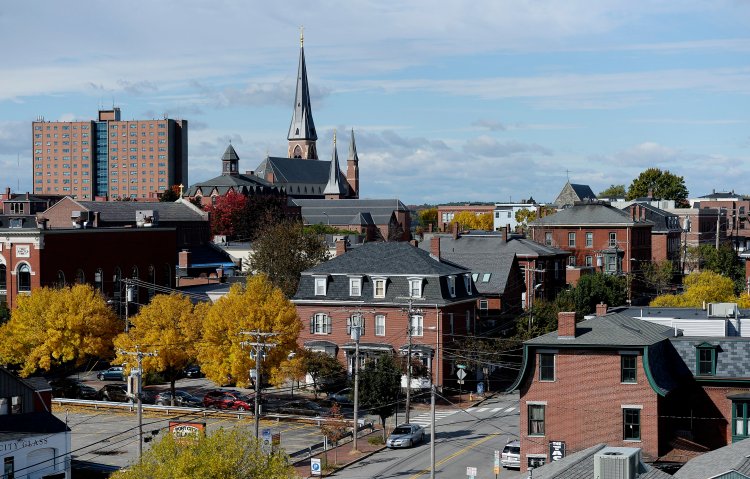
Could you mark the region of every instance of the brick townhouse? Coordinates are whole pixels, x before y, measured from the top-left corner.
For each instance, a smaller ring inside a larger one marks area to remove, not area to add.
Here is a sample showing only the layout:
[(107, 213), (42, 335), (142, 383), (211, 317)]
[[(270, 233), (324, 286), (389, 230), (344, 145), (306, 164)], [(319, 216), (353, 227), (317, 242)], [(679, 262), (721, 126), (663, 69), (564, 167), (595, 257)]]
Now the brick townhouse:
[[(456, 359), (446, 352), (455, 339), (474, 333), (476, 326), (475, 304), (479, 296), (469, 270), (435, 258), (428, 253), (408, 243), (398, 242), (382, 242), (364, 244), (303, 272), (296, 295), (292, 298), (303, 325), (298, 341), (301, 347), (330, 354), (347, 366), (352, 372), (355, 344), (351, 338), (351, 322), (361, 317), (364, 325), (360, 340), (360, 354), (362, 363), (383, 353), (398, 353), (405, 356), (409, 342), (409, 329), (411, 328), (412, 355), (422, 360), (436, 386), (455, 385)], [(345, 248), (345, 242), (338, 242), (339, 248)], [(410, 305), (412, 309), (411, 322), (408, 312)]]
[(679, 271), (681, 263), (681, 251), (682, 229), (679, 218), (676, 214), (669, 212), (646, 203), (637, 202), (622, 209), (632, 217), (636, 214), (640, 214), (648, 221), (653, 222), (653, 227), (651, 231), (651, 245), (652, 249), (651, 260), (655, 262), (672, 261), (675, 271)]
[(726, 223), (724, 226), (724, 232), (727, 238), (731, 240), (739, 252), (744, 251), (750, 248), (750, 197), (741, 194), (737, 194), (733, 191), (729, 192), (716, 192), (715, 189), (712, 193), (688, 200), (692, 208), (701, 209), (708, 209), (725, 212), (726, 218)]
[(550, 441), (563, 441), (568, 452), (573, 453), (600, 443), (616, 447), (638, 447), (647, 462), (685, 462), (699, 451), (708, 451), (749, 437), (750, 407), (750, 338), (683, 336), (679, 329), (614, 313), (606, 313), (606, 305), (598, 305), (596, 317), (576, 324), (574, 313), (559, 313), (558, 330), (525, 342), (522, 368), (512, 390), (519, 389), (521, 406), (520, 424), (522, 467), (549, 462), (548, 451)]

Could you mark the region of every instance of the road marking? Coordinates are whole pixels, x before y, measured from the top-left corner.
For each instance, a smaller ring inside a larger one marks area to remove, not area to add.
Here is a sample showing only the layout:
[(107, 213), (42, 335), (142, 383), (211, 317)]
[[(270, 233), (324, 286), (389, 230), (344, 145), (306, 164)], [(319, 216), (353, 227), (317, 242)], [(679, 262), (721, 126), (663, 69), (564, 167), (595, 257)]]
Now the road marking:
[(469, 412), (471, 412), (477, 409), (475, 407), (471, 407), (469, 408), (468, 408), (464, 411)]
[[(426, 428), (431, 425), (431, 418), (430, 413), (424, 413), (411, 419), (410, 422), (413, 423), (418, 424)], [(451, 415), (457, 411), (453, 410), (454, 411), (436, 411), (435, 418), (436, 416), (436, 421), (442, 419)]]
[(516, 409), (515, 408), (515, 407), (510, 407), (504, 411), (507, 413), (507, 412), (511, 412)]
[(491, 412), (492, 413), (494, 414), (495, 413), (501, 410), (503, 408), (493, 408)]
[[(447, 457), (441, 460), (434, 465), (436, 469), (448, 462), (481, 444), (497, 436), (502, 435), (499, 433), (493, 433), (477, 440), (471, 444), (459, 450)], [(423, 470), (413, 475), (408, 479), (415, 479), (421, 476), (430, 472), (430, 469), (423, 469)]]
[(483, 412), (489, 409), (487, 408), (481, 408), (476, 412)]

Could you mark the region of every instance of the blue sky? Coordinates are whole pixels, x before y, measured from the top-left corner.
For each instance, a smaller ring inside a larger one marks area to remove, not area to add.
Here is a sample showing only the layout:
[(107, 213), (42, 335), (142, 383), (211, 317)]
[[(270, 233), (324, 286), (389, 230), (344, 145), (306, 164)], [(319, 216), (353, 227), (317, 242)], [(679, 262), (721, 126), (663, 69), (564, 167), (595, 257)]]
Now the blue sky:
[[(2, 2), (0, 9), (0, 186), (31, 190), (31, 122), (40, 115), (49, 120), (94, 119), (98, 107), (120, 106), (124, 119), (181, 118), (189, 120), (190, 183), (219, 175), (221, 156), (230, 139), (240, 156), (240, 170), (254, 170), (268, 151), (273, 156), (285, 156), (299, 49), (299, 26), (304, 24), (306, 57), (320, 156), (330, 158), (334, 128), (341, 135), (355, 129), (360, 160), (362, 198), (397, 197), (410, 204), (464, 201), (553, 200), (566, 181), (589, 184), (596, 193), (611, 184), (629, 184), (640, 171), (653, 166), (684, 176), (692, 197), (724, 189), (750, 193), (750, 1), (739, 0), (620, 1), (616, 0), (330, 1), (247, 2), (226, 0), (134, 1), (124, 2)], [(346, 144), (339, 144), (339, 158), (347, 156)]]

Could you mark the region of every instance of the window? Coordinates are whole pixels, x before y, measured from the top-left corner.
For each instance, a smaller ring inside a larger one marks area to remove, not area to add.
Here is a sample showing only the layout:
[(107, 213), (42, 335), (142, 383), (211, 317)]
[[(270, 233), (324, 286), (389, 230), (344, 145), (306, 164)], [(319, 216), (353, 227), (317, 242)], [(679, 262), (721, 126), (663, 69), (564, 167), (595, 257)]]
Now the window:
[(586, 267), (593, 267), (593, 257), (589, 255), (585, 257), (585, 263)]
[(702, 345), (697, 347), (696, 354), (697, 364), (696, 366), (697, 374), (703, 376), (711, 376), (715, 375), (716, 363), (716, 348), (709, 345)]
[(324, 296), (326, 295), (326, 291), (327, 279), (326, 277), (316, 277), (315, 280), (315, 295), (318, 296)]
[(451, 297), (455, 297), (455, 277), (450, 275), (447, 279), (448, 285), (448, 291)]
[(409, 280), (409, 297), (418, 298), (422, 296), (422, 278), (413, 278)]
[(576, 264), (576, 259), (574, 255), (572, 255), (568, 257), (568, 265), (571, 266), (575, 266)]
[(472, 295), (471, 286), (471, 277), (469, 274), (465, 275), (464, 276), (464, 281), (465, 289), (468, 295)]
[(585, 237), (585, 245), (588, 249), (589, 248), (593, 247), (593, 233), (591, 232), (586, 232)]
[(489, 310), (488, 309), (488, 300), (480, 300), (479, 303), (479, 309), (483, 311)]
[(610, 232), (609, 235), (609, 247), (612, 248), (613, 248), (617, 246), (617, 241), (616, 232)]
[(376, 279), (373, 281), (374, 293), (374, 298), (384, 298), (386, 289), (386, 279)]
[(482, 277), (482, 281), (483, 283), (487, 283), (489, 282), (491, 277), (491, 273), (483, 273)]
[(732, 442), (734, 442), (750, 437), (750, 432), (748, 432), (748, 427), (750, 408), (750, 401), (733, 401), (732, 408)]
[(347, 318), (347, 334), (351, 335), (353, 330), (356, 326), (360, 327), (359, 335), (362, 336), (365, 334), (365, 318), (360, 314), (353, 314), (351, 317)]
[(327, 314), (323, 313), (317, 313), (311, 318), (310, 329), (311, 334), (331, 334), (332, 330), (331, 323), (331, 318)]
[(17, 270), (17, 291), (20, 293), (27, 293), (31, 291), (31, 274), (30, 267), (26, 264), (20, 264)]
[(555, 354), (551, 353), (539, 353), (539, 381), (555, 381)]
[(550, 246), (552, 245), (552, 232), (545, 232), (545, 245)]
[(576, 236), (575, 232), (569, 232), (568, 235), (568, 246), (571, 247), (575, 247), (576, 245)]
[(386, 332), (385, 325), (386, 327), (386, 319), (385, 315), (375, 315), (375, 336), (385, 336)]
[(4, 460), (3, 479), (14, 479), (14, 457), (13, 456), (9, 457), (5, 457)]
[(528, 435), (539, 435), (543, 436), (545, 433), (545, 405), (539, 404), (528, 404)]
[(423, 336), (424, 329), (423, 320), (423, 315), (411, 315), (411, 332), (412, 336), (419, 336), (419, 337)]
[(360, 278), (350, 278), (350, 296), (361, 296), (361, 285), (362, 279)]
[(5, 292), (7, 288), (7, 278), (6, 276), (7, 272), (7, 268), (5, 264), (0, 264), (0, 291)]
[(623, 408), (623, 440), (641, 440), (640, 429), (640, 414), (641, 410), (638, 408)]
[(621, 383), (637, 383), (637, 355), (631, 354), (622, 354), (621, 357)]

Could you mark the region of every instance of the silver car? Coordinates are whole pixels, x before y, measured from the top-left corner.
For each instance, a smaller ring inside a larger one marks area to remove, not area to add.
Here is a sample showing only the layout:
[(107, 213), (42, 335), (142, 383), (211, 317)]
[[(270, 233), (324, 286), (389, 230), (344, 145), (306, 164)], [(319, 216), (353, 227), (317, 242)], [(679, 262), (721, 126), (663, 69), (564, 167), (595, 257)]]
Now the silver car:
[(424, 428), (417, 424), (401, 424), (394, 429), (387, 439), (386, 443), (386, 447), (392, 448), (411, 447), (414, 445), (422, 442), (424, 438)]

